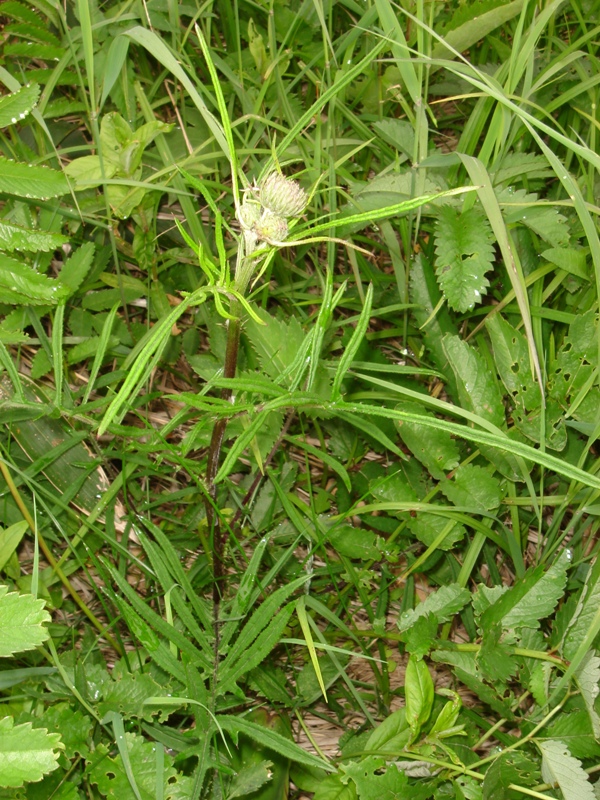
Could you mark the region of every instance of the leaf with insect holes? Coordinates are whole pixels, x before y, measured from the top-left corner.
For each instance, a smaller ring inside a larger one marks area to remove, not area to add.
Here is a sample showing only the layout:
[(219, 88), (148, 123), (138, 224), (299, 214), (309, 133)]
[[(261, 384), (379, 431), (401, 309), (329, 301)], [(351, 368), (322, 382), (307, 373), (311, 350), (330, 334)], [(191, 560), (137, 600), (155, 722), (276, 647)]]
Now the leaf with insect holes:
[(63, 749), (59, 733), (49, 733), (43, 728), (33, 728), (30, 722), (15, 726), (12, 717), (7, 717), (0, 719), (0, 787), (21, 787), (26, 782), (33, 782), (41, 780), (43, 776), (57, 768), (58, 764), (59, 749)]
[(474, 305), (481, 302), (482, 295), (486, 294), (489, 282), (484, 275), (492, 269), (494, 256), (493, 235), (489, 224), (484, 214), (474, 207), (462, 213), (456, 211), (453, 207), (446, 205), (439, 208), (435, 234), (436, 254), (436, 271), (440, 287), (450, 306), (455, 310), (462, 313), (472, 309)]
[(517, 751), (501, 753), (492, 763), (486, 772), (482, 787), (483, 793), (483, 800), (521, 800), (525, 795), (515, 789), (511, 788), (511, 784), (527, 787), (537, 785), (540, 775), (538, 766), (525, 755)]
[[(101, 742), (88, 760), (87, 774), (91, 783), (95, 784), (102, 795), (109, 800), (155, 800), (158, 780), (157, 770), (156, 745), (133, 733), (125, 733), (124, 745), (128, 752), (131, 771), (139, 792), (137, 798), (133, 791), (120, 752), (113, 757), (109, 756), (109, 749)], [(192, 778), (181, 774), (174, 769), (172, 756), (165, 752), (161, 778), (164, 800), (188, 800), (192, 790)]]
[(4, 96), (0, 98), (0, 128), (22, 121), (30, 112), (37, 102), (40, 92), (39, 84), (31, 83), (12, 93)]
[(537, 744), (542, 754), (542, 780), (552, 785), (558, 784), (565, 800), (596, 800), (596, 795), (586, 772), (583, 768), (581, 762), (570, 754), (569, 750), (565, 743), (559, 740), (548, 740), (546, 741), (538, 741)]
[(8, 586), (0, 586), (0, 657), (7, 657), (19, 652), (34, 649), (48, 639), (49, 635), (47, 629), (43, 627), (44, 623), (50, 622), (50, 616), (44, 607), (45, 602), (28, 594), (8, 593)]
[(356, 785), (357, 793), (359, 800), (423, 800), (430, 796), (430, 788), (426, 786), (419, 786), (410, 784), (406, 774), (394, 764), (387, 764), (384, 758), (370, 755), (360, 761), (342, 764), (341, 769), (343, 773), (341, 780), (346, 783), (352, 782)]
[[(540, 439), (541, 407), (541, 396), (539, 385), (532, 375), (529, 348), (525, 336), (511, 325), (499, 314), (495, 314), (486, 321), (486, 326), (491, 339), (495, 362), (498, 373), (507, 391), (513, 407), (512, 416), (516, 428), (527, 437), (538, 443)], [(562, 411), (555, 399), (548, 398), (544, 412), (547, 447), (559, 450), (566, 446), (567, 437)]]

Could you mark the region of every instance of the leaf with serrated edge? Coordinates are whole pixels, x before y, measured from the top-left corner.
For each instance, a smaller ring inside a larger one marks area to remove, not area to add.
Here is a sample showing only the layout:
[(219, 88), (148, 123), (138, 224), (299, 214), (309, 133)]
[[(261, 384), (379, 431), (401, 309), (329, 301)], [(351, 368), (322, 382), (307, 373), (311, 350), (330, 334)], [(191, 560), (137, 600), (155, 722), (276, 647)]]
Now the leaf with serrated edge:
[(54, 305), (66, 297), (67, 291), (62, 284), (37, 272), (30, 267), (0, 253), (0, 290), (3, 302), (21, 305)]
[(37, 102), (40, 92), (40, 88), (38, 84), (33, 83), (23, 87), (17, 91), (0, 98), (0, 128), (22, 121), (30, 112)]
[(600, 717), (598, 713), (595, 709), (595, 703), (596, 699), (600, 693), (600, 657), (591, 649), (584, 658), (575, 673), (574, 677), (586, 706), (589, 715), (595, 738), (600, 740)]
[(430, 595), (414, 609), (402, 613), (397, 623), (400, 631), (406, 630), (412, 626), (418, 617), (431, 613), (435, 615), (439, 623), (448, 621), (466, 605), (471, 596), (470, 592), (456, 583), (441, 587)]
[(68, 238), (60, 234), (44, 231), (27, 229), (5, 220), (0, 220), (0, 248), (8, 252), (16, 251), (44, 252), (48, 252), (56, 249), (68, 242)]
[(475, 304), (481, 303), (482, 295), (486, 294), (489, 283), (485, 275), (493, 266), (494, 252), (491, 228), (484, 214), (474, 207), (461, 214), (447, 204), (439, 209), (435, 235), (436, 249), (436, 271), (441, 289), (450, 306), (458, 312), (465, 312), (473, 308)]
[(563, 595), (569, 561), (568, 555), (564, 551), (554, 564), (544, 574), (542, 564), (529, 572), (519, 580), (481, 615), (481, 627), (485, 629), (499, 622), (505, 630), (526, 627), (537, 628), (542, 620), (550, 615)]
[(23, 786), (25, 782), (33, 782), (41, 780), (43, 776), (57, 768), (58, 750), (63, 748), (58, 733), (48, 733), (44, 728), (33, 728), (30, 722), (15, 726), (12, 717), (6, 717), (0, 720), (0, 787), (9, 787), (14, 788)]
[(0, 657), (7, 657), (19, 652), (33, 649), (43, 643), (49, 636), (48, 632), (42, 625), (50, 621), (50, 616), (44, 607), (45, 603), (29, 594), (8, 593), (8, 586), (0, 586)]
[[(105, 745), (100, 744), (89, 760), (88, 773), (91, 782), (97, 785), (102, 795), (110, 800), (133, 800), (134, 796), (120, 753), (111, 758)], [(143, 737), (130, 733), (125, 733), (125, 745), (128, 751), (132, 772), (139, 791), (141, 800), (154, 800), (156, 796), (157, 769), (156, 744), (144, 741)], [(165, 752), (162, 777), (164, 796), (172, 800), (188, 800), (191, 795), (191, 778), (178, 773), (173, 766), (173, 758)]]
[(66, 194), (69, 190), (67, 181), (63, 173), (49, 168), (16, 162), (0, 156), (0, 192), (11, 194), (21, 197), (35, 199), (48, 199)]
[(587, 774), (583, 768), (580, 761), (571, 755), (566, 745), (561, 740), (549, 740), (545, 741), (538, 741), (537, 744), (542, 754), (542, 780), (552, 785), (557, 783), (565, 800), (596, 800), (596, 796)]
[(572, 660), (589, 631), (600, 606), (600, 560), (596, 559), (588, 572), (579, 600), (561, 643), (559, 650), (566, 659)]

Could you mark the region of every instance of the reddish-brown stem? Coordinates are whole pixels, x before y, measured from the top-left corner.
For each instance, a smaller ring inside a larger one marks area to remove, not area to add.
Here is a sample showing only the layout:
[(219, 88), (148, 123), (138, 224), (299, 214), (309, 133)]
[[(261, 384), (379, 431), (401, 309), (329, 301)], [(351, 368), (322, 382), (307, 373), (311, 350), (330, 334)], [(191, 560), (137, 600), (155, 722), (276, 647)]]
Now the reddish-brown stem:
[[(219, 467), (221, 451), (227, 424), (227, 418), (219, 418), (215, 423), (208, 452), (206, 478), (207, 493), (206, 506), (208, 529), (212, 532), (213, 546), (213, 601), (216, 611), (219, 605), (225, 589), (223, 583), (225, 574), (224, 563), (225, 540), (216, 503), (216, 489), (215, 480)], [(223, 378), (234, 378), (236, 373), (241, 326), (239, 302), (233, 300), (231, 304), (231, 313), (235, 318), (228, 321), (227, 341), (225, 361), (223, 373)], [(232, 390), (224, 387), (221, 391), (221, 399), (230, 400), (232, 396)]]

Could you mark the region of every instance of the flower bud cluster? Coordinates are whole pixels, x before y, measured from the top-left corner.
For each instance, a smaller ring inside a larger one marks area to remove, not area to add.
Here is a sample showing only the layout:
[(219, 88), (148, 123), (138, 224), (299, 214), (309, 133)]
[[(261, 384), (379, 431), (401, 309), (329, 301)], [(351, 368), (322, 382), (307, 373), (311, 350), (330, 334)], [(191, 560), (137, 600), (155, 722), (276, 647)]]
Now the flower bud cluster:
[(274, 244), (284, 242), (288, 235), (288, 220), (302, 215), (307, 203), (307, 195), (297, 182), (273, 171), (257, 186), (251, 187), (246, 193), (240, 209), (240, 222), (244, 231), (246, 243), (246, 251), (248, 255), (257, 248), (259, 240)]

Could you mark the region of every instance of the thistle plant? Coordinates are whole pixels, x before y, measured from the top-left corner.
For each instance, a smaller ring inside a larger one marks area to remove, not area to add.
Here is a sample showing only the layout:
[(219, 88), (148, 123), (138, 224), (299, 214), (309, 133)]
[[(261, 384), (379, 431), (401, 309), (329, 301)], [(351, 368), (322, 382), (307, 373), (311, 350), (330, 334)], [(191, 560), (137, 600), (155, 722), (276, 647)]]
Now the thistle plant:
[[(243, 201), (238, 207), (237, 216), (242, 232), (238, 242), (238, 250), (233, 285), (235, 293), (231, 295), (229, 313), (227, 317), (227, 341), (223, 377), (227, 379), (234, 378), (236, 373), (243, 308), (242, 300), (253, 276), (258, 275), (260, 265), (265, 266), (266, 259), (274, 254), (277, 248), (283, 246), (289, 234), (288, 220), (299, 218), (305, 209), (308, 201), (307, 195), (297, 182), (273, 171), (257, 184), (251, 185), (246, 189)], [(207, 499), (206, 504), (208, 526), (213, 536), (213, 599), (216, 609), (223, 594), (224, 563), (224, 538), (215, 504), (216, 500), (215, 478), (218, 472), (221, 450), (227, 423), (226, 417), (220, 417), (214, 426), (208, 453), (206, 476)], [(232, 389), (222, 388), (221, 399), (231, 400)]]

